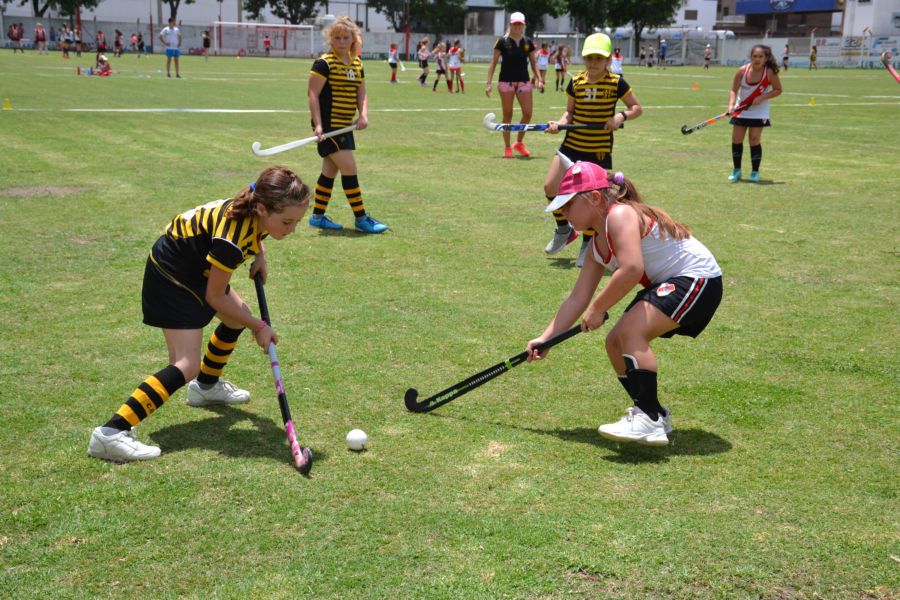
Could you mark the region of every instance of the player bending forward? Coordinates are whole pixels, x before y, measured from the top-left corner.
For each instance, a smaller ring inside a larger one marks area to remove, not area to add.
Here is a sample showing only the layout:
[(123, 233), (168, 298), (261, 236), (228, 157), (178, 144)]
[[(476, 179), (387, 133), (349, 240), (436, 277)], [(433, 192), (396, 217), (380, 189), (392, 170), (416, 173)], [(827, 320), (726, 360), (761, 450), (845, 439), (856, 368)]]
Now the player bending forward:
[[(649, 343), (652, 339), (682, 335), (697, 337), (713, 317), (722, 297), (722, 272), (711, 252), (693, 236), (687, 226), (676, 221), (664, 211), (645, 204), (632, 182), (619, 173), (610, 181), (604, 168), (589, 162), (577, 162), (567, 170), (555, 198), (545, 210), (561, 210), (576, 229), (595, 228), (598, 233), (573, 289), (543, 333), (527, 343), (528, 361), (543, 359), (550, 350), (540, 352), (535, 348), (548, 339), (565, 331), (581, 316), (583, 331), (600, 328), (607, 312), (638, 285), (642, 286), (606, 338), (606, 351), (617, 377), (634, 404), (618, 422), (599, 426), (599, 434), (612, 440), (665, 446), (672, 428), (670, 411), (659, 403), (657, 392), (657, 362)], [(613, 274), (597, 296), (591, 300), (607, 268)]]

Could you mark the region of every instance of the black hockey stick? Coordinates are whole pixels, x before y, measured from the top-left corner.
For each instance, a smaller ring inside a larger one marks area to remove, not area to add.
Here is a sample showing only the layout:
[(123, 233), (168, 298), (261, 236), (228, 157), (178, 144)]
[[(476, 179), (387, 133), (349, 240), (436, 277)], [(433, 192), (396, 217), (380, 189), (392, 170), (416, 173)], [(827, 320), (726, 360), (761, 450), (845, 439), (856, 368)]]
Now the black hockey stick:
[[(274, 381), (285, 430), (294, 459), (295, 465), (301, 474), (308, 475), (311, 469), (313, 457), (311, 449), (307, 447), (300, 447), (288, 404), (280, 369), (279, 362), (274, 343), (270, 343), (268, 349)], [(261, 317), (267, 324), (271, 325), (261, 273), (257, 272), (254, 279)]]
[[(526, 361), (528, 354), (526, 350), (512, 357), (453, 385), (430, 397), (418, 402), (418, 391), (414, 388), (410, 388), (406, 391), (404, 399), (406, 408), (412, 412), (422, 413), (429, 412), (461, 396)], [(552, 338), (537, 346), (538, 351), (547, 350), (581, 332), (581, 325), (579, 324), (566, 331)], [(608, 314), (604, 316), (604, 321), (608, 318)]]

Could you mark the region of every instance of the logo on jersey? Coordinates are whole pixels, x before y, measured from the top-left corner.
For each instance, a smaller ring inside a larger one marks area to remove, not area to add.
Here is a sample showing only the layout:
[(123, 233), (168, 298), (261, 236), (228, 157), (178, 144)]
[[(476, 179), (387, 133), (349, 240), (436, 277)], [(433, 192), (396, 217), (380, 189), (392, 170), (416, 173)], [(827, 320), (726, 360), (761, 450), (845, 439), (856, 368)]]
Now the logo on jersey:
[(674, 284), (670, 283), (662, 283), (656, 290), (657, 296), (662, 297), (668, 296), (670, 294), (675, 291), (676, 288)]
[(349, 80), (355, 80), (356, 76), (356, 74), (354, 69), (348, 69), (346, 72), (346, 78)]

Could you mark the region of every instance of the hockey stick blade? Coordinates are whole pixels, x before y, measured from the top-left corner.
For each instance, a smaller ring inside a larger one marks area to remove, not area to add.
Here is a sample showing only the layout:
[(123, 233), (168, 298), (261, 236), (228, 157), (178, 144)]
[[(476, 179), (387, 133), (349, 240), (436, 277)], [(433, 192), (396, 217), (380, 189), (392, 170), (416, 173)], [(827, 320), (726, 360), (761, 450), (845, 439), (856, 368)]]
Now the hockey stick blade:
[(882, 63), (895, 79), (896, 81), (900, 82), (900, 74), (894, 68), (891, 62), (892, 56), (891, 51), (886, 51), (882, 53), (880, 58)]
[[(254, 154), (258, 156), (269, 156), (301, 147), (317, 140), (317, 136), (311, 136), (266, 149), (262, 149), (261, 143), (257, 141), (252, 144), (251, 148)], [(333, 131), (324, 134), (324, 138), (329, 138), (353, 131), (357, 128), (355, 122), (349, 126)]]

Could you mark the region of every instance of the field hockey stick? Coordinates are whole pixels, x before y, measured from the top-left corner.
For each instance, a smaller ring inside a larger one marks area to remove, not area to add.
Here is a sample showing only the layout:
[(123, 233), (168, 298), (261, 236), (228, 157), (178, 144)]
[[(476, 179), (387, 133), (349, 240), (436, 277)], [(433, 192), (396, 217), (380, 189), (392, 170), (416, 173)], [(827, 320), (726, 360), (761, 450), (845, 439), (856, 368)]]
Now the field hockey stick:
[[(275, 344), (270, 342), (268, 352), (280, 409), (285, 428), (285, 430), (296, 467), (302, 475), (308, 475), (312, 465), (313, 455), (311, 449), (307, 447), (302, 448), (299, 444), (289, 408), (285, 391)], [(254, 279), (261, 317), (267, 324), (271, 325), (261, 273), (257, 272)]]
[(704, 121), (692, 127), (688, 127), (687, 125), (683, 125), (681, 129), (682, 134), (687, 135), (699, 130), (710, 125), (727, 116), (737, 116), (749, 107), (752, 102), (750, 102), (741, 104), (733, 110), (727, 111)]
[[(486, 129), (493, 131), (508, 131), (512, 132), (531, 131), (545, 131), (549, 128), (549, 124), (545, 123), (525, 124), (519, 124), (495, 123), (494, 120), (496, 116), (494, 113), (488, 113), (483, 120), (483, 124)], [(590, 129), (605, 129), (605, 123), (578, 123), (576, 124), (566, 124), (557, 126), (559, 130)]]
[(881, 61), (883, 64), (892, 75), (896, 81), (900, 82), (900, 75), (894, 68), (891, 63), (892, 55), (890, 51), (886, 51), (881, 54)]
[[(429, 412), (461, 396), (526, 361), (529, 351), (524, 351), (512, 357), (451, 386), (424, 400), (417, 402), (418, 392), (415, 388), (410, 388), (406, 391), (404, 399), (405, 405), (409, 411), (419, 413)], [(547, 350), (581, 332), (581, 325), (579, 324), (566, 331), (544, 342), (535, 348), (539, 351)], [(608, 313), (604, 317), (604, 322), (608, 317)]]
[[(269, 156), (297, 148), (318, 140), (318, 136), (311, 136), (309, 137), (297, 140), (267, 149), (262, 149), (260, 141), (254, 142), (251, 147), (254, 154), (258, 156)], [(349, 126), (323, 134), (326, 139), (350, 132), (356, 129), (356, 124), (355, 122)]]
[(398, 61), (398, 64), (401, 70), (405, 72), (406, 71), (406, 67), (402, 64), (404, 63)]

